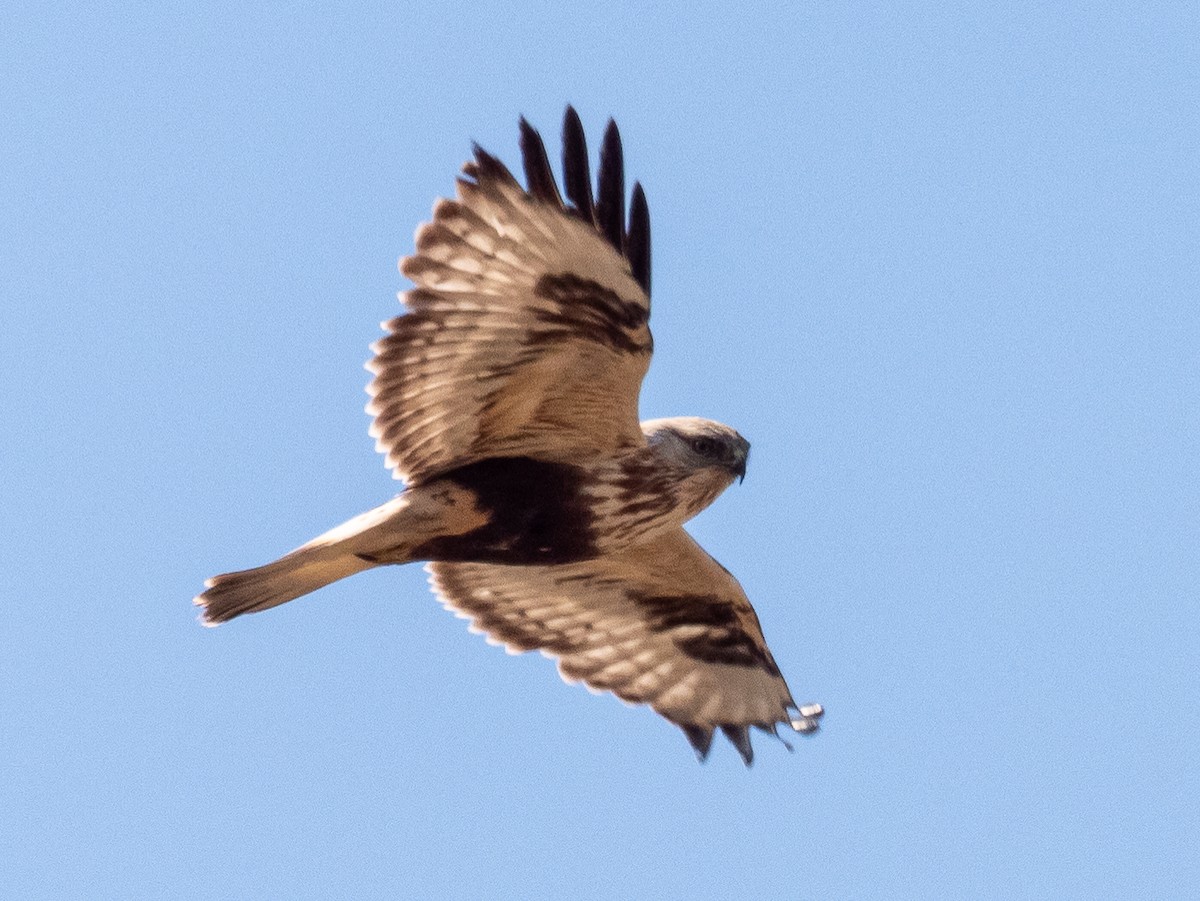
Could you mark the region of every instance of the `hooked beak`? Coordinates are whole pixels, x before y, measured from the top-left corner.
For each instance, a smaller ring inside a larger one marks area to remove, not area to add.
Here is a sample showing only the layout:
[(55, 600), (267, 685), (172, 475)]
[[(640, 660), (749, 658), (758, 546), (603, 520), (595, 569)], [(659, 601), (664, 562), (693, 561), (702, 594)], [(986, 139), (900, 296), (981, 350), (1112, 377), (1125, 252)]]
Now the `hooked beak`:
[(745, 479), (750, 448), (749, 442), (739, 436), (740, 440), (737, 447), (736, 457), (730, 469), (731, 473), (738, 478), (739, 484)]

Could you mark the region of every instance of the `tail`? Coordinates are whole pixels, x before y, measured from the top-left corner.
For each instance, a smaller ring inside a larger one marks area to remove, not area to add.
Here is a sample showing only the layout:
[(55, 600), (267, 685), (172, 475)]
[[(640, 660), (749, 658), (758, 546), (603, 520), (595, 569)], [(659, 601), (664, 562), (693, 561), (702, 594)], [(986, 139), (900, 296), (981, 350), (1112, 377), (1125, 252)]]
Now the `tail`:
[(259, 612), (295, 599), (334, 582), (376, 565), (339, 548), (307, 545), (273, 562), (256, 568), (219, 575), (205, 581), (206, 590), (194, 599), (195, 604), (204, 608), (202, 615), (202, 624), (214, 626), (245, 613)]
[(240, 615), (265, 610), (305, 595), (333, 582), (378, 565), (408, 563), (418, 558), (413, 553), (431, 538), (463, 534), (484, 525), (489, 517), (477, 507), (475, 495), (460, 486), (439, 481), (415, 489), (410, 488), (386, 503), (349, 520), (272, 563), (257, 568), (219, 575), (206, 581), (206, 589), (193, 602), (204, 609), (201, 620), (205, 625), (216, 625)]
[(380, 561), (372, 558), (370, 553), (379, 543), (396, 544), (399, 535), (412, 523), (402, 515), (411, 508), (411, 496), (406, 492), (379, 507), (351, 519), (274, 562), (256, 568), (219, 575), (205, 581), (206, 590), (194, 598), (194, 603), (204, 608), (201, 618), (203, 625), (215, 626), (242, 614), (262, 611), (295, 599), (334, 582), (385, 562), (405, 562), (402, 556)]

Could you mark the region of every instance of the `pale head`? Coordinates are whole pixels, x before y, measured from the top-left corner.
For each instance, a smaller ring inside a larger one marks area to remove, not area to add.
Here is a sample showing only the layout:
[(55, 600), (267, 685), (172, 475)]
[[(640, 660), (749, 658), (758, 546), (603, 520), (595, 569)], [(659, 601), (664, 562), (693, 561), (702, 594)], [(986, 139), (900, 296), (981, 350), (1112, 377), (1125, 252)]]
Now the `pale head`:
[(687, 510), (687, 519), (695, 515), (714, 501), (734, 480), (744, 478), (750, 447), (750, 443), (734, 429), (721, 423), (696, 417), (676, 417), (642, 422), (640, 427), (663, 470), (676, 476), (680, 501)]

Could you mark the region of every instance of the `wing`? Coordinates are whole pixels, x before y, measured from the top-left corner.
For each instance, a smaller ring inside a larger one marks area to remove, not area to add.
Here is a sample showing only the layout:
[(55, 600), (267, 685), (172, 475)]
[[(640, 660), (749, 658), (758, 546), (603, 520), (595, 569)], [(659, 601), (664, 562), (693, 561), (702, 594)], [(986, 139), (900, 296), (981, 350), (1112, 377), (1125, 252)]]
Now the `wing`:
[(538, 649), (557, 659), (560, 672), (567, 681), (581, 680), (594, 690), (610, 691), (630, 703), (645, 703), (683, 729), (702, 759), (707, 755), (715, 728), (721, 728), (737, 747), (748, 766), (753, 757), (747, 727), (754, 726), (774, 732), (776, 723), (790, 724), (800, 732), (814, 731), (820, 706), (805, 707), (795, 719), (796, 706), (763, 637), (757, 618), (738, 582), (681, 529), (665, 537), (620, 553), (576, 564), (531, 567), (435, 562), (428, 565), (432, 586), (446, 606), (473, 621), (472, 628), (515, 651)]
[(642, 189), (635, 184), (628, 226), (625, 219), (622, 150), (616, 126), (610, 121), (603, 143), (597, 201), (592, 198), (587, 152), (578, 116), (568, 107), (564, 132), (564, 165), (567, 203), (561, 199), (539, 134), (521, 120), (521, 144), (528, 189), (523, 189), (499, 161), (478, 147), (458, 182), (457, 199), (437, 202), (433, 220), (417, 229), (415, 254), (401, 261), (401, 271), (417, 285), (400, 297), (411, 312), (384, 324), (389, 334), (375, 345), (368, 411), (375, 418), (371, 430), (395, 475), (411, 482), (490, 456), (523, 455), (559, 461), (645, 442), (638, 421), (638, 393), (653, 350), (649, 326), (649, 216)]

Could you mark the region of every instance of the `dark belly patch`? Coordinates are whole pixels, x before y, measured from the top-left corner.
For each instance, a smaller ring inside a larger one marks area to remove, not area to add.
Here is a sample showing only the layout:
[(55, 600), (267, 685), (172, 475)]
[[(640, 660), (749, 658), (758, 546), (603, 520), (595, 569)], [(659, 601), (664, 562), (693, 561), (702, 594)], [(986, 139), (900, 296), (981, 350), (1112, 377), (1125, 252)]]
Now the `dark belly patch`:
[(490, 518), (487, 524), (463, 535), (438, 537), (415, 548), (413, 558), (439, 561), (496, 563), (516, 565), (562, 564), (596, 556), (592, 514), (580, 491), (586, 475), (576, 466), (518, 457), (485, 459), (442, 474), (438, 477), (473, 492), (478, 506)]

